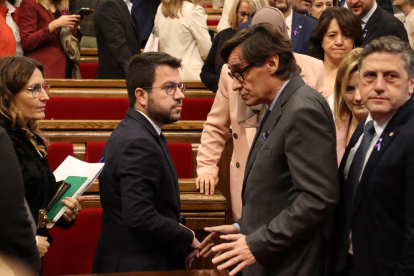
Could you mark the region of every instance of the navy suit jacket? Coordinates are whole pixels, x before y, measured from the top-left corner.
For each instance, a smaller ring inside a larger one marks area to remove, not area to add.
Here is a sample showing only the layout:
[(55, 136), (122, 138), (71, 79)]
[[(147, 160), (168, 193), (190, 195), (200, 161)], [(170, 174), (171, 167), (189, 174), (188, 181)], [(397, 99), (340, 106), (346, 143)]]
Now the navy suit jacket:
[[(132, 0), (131, 3), (133, 4), (132, 9), (132, 13), (138, 22), (140, 34), (142, 40), (147, 40), (154, 26), (154, 21), (157, 9), (161, 1), (159, 0)], [(144, 46), (146, 45), (141, 45)]]
[(363, 44), (360, 46), (363, 47), (373, 40), (383, 36), (388, 36), (390, 35), (398, 37), (404, 41), (409, 42), (407, 33), (402, 22), (394, 16), (390, 14), (378, 6), (377, 8), (368, 21), (364, 29), (364, 37)]
[[(393, 4), (391, 0), (376, 0), (377, 4), (378, 5), (383, 9), (392, 15), (394, 15)], [(346, 0), (339, 0), (339, 6), (344, 7)]]
[(193, 240), (193, 233), (188, 229), (179, 225), (180, 213), (181, 208), (178, 181), (176, 171), (166, 145), (148, 120), (136, 110), (129, 108), (125, 119), (121, 121), (109, 138), (104, 149), (105, 165), (100, 176), (100, 196), (103, 210), (102, 221), (102, 228), (94, 258), (93, 273), (123, 272), (185, 269), (185, 256), (190, 250), (190, 246)]
[[(350, 228), (345, 225), (344, 197), (341, 198), (336, 215), (334, 240), (335, 244), (335, 266), (337, 272), (344, 268), (347, 263), (347, 252), (349, 231), (352, 230), (352, 240), (354, 256), (353, 265), (354, 275), (368, 275), (389, 276), (394, 275), (405, 276), (414, 275), (414, 143), (414, 102), (411, 97), (397, 112), (385, 128), (381, 136), (382, 141), (380, 149), (374, 148), (365, 166), (356, 194), (352, 211)], [(341, 195), (342, 195), (345, 182), (343, 175), (345, 165), (351, 149), (355, 146), (364, 129), (365, 119), (358, 126), (353, 135), (343, 158), (339, 170)]]
[(298, 13), (292, 10), (293, 15), (292, 16), (292, 21), (291, 40), (293, 48), (293, 52), (308, 55), (310, 44), (311, 46), (310, 36), (313, 31), (316, 27), (319, 21)]

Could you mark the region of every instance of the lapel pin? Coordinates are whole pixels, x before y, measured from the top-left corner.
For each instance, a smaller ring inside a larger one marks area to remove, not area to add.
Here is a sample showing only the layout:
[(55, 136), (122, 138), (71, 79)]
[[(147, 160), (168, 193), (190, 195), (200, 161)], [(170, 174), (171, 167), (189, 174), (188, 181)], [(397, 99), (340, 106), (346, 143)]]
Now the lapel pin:
[(378, 151), (380, 151), (381, 146), (383, 139), (381, 138), (379, 138), (378, 143), (374, 145), (374, 148), (377, 148)]
[(300, 28), (302, 28), (302, 26), (300, 25), (297, 26)]
[(293, 35), (296, 36), (298, 32), (297, 28), (296, 27), (294, 31), (293, 29)]
[(389, 135), (391, 138), (394, 134), (394, 132), (391, 132)]

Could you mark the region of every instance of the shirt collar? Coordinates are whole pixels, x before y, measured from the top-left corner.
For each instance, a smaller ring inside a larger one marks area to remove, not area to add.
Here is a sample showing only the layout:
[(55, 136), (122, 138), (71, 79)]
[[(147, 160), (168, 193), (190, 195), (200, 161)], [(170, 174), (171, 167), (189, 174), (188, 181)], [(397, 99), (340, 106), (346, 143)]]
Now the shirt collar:
[(7, 1), (5, 1), (3, 5), (3, 6), (9, 10), (8, 13), (9, 14), (11, 14), (15, 12), (16, 10), (16, 8)]
[(277, 100), (280, 96), (287, 84), (289, 83), (290, 79), (289, 79), (287, 80), (286, 80), (284, 84), (283, 84), (281, 88), (276, 95), (271, 104), (269, 107), (269, 109), (271, 112)]
[(391, 115), (391, 116), (384, 118), (379, 118), (378, 120), (374, 120), (372, 119), (371, 114), (368, 114), (365, 124), (364, 128), (368, 122), (372, 120), (373, 120), (374, 123), (374, 125), (375, 131), (378, 137), (381, 137), (382, 134), (387, 125), (394, 115), (395, 115), (396, 111), (394, 111)]
[(285, 19), (287, 27), (288, 27), (289, 35), (289, 37), (292, 29), (293, 11), (292, 9), (291, 12)]
[(136, 109), (134, 109), (143, 115), (151, 124), (154, 128), (158, 134), (159, 136), (161, 133), (161, 128), (152, 121), (147, 115), (140, 111)]
[(367, 24), (367, 23), (372, 15), (375, 11), (377, 8), (377, 4), (378, 3), (374, 2), (374, 6), (372, 8), (361, 20), (363, 23), (363, 24)]

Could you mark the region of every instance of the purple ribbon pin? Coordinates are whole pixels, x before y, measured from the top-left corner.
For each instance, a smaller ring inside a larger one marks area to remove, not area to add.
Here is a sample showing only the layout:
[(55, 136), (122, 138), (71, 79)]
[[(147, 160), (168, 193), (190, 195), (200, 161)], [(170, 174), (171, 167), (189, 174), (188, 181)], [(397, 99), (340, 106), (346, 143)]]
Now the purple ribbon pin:
[(383, 140), (382, 138), (379, 138), (378, 143), (374, 145), (374, 148), (377, 148), (378, 152), (379, 150), (380, 152), (381, 144)]
[(296, 36), (298, 32), (298, 29), (296, 27), (294, 31), (293, 29), (293, 33), (295, 37)]
[(365, 29), (363, 34), (363, 38), (365, 38), (367, 34), (368, 30), (366, 29)]
[(265, 142), (268, 137), (270, 134), (270, 133), (267, 129), (265, 133), (263, 133), (263, 138), (262, 136), (261, 142)]

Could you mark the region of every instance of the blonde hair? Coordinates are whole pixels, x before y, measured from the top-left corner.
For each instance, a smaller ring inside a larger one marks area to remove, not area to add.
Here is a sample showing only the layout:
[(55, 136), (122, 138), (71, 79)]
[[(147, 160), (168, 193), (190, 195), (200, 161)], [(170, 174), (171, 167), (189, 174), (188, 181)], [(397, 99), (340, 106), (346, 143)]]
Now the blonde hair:
[(361, 48), (355, 48), (348, 53), (343, 59), (339, 65), (337, 72), (334, 89), (334, 118), (337, 123), (343, 123), (348, 115), (350, 115), (351, 112), (347, 105), (343, 96), (350, 78), (351, 74), (358, 71), (358, 64), (361, 53), (363, 49)]
[(268, 0), (236, 0), (233, 5), (229, 13), (229, 17), (228, 22), (232, 29), (236, 30), (239, 24), (238, 23), (238, 15), (237, 15), (240, 4), (242, 2), (249, 4), (253, 12), (269, 6), (268, 4)]
[[(55, 5), (56, 10), (62, 11), (67, 10), (69, 10), (69, 0), (53, 0), (53, 4)], [(50, 8), (50, 1), (48, 0), (36, 0), (36, 2), (42, 6), (45, 10), (49, 10)]]
[(202, 6), (201, 5), (203, 0), (162, 0), (162, 13), (165, 17), (176, 18), (180, 18), (180, 13), (182, 17), (183, 16), (182, 12), (182, 8), (184, 1), (186, 1), (194, 4), (194, 8), (198, 5)]
[(47, 150), (45, 146), (37, 142), (35, 138), (36, 135), (42, 137), (37, 121), (30, 121), (26, 123), (25, 122), (21, 112), (14, 103), (15, 95), (21, 91), (37, 68), (43, 73), (43, 66), (39, 63), (31, 58), (20, 56), (15, 56), (13, 57), (4, 57), (0, 58), (0, 124), (7, 129), (21, 129), (25, 134), (28, 141), (30, 141), (37, 151), (42, 152), (45, 157), (47, 153)]

